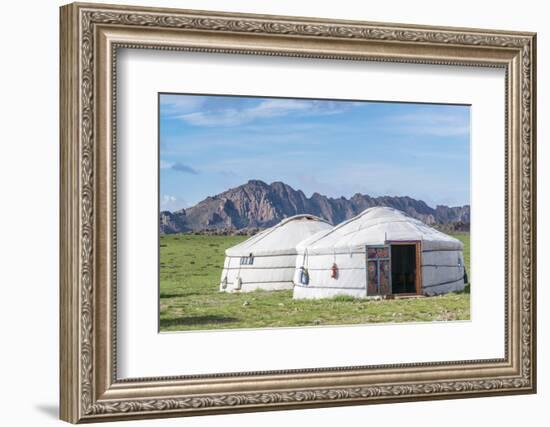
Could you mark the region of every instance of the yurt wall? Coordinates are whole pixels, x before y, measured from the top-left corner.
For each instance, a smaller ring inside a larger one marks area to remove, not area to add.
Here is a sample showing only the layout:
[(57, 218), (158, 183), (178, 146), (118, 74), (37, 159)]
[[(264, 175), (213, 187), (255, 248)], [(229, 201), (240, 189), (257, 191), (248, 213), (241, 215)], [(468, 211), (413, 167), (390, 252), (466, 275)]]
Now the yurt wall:
[(300, 242), (321, 231), (331, 229), (332, 225), (323, 219), (310, 215), (298, 215), (283, 220), (278, 224), (255, 235), (245, 241), (226, 250), (226, 256), (220, 282), (220, 291), (231, 292), (235, 291), (246, 292), (253, 291), (257, 289), (272, 290), (293, 289), (293, 277), (296, 266), (296, 247)]
[[(297, 260), (297, 266), (294, 280), (295, 284), (294, 293), (294, 298), (317, 298), (330, 297), (338, 295), (348, 295), (356, 297), (365, 297), (366, 272), (365, 263), (366, 253), (364, 249), (359, 249), (351, 250), (345, 253), (341, 253), (325, 254), (321, 255), (299, 254)], [(300, 278), (302, 272), (300, 268), (302, 266), (306, 267), (309, 277), (308, 284), (305, 284)], [(334, 278), (332, 268), (335, 263), (337, 266), (336, 276)]]
[[(224, 270), (222, 274), (222, 286), (221, 290), (232, 290), (246, 292), (258, 289), (268, 289), (272, 290), (289, 289), (293, 288), (292, 277), (295, 271), (296, 259), (296, 253), (284, 255), (253, 255), (253, 257), (226, 257), (224, 265)], [(223, 283), (226, 278), (227, 282), (227, 288), (223, 289)], [(240, 277), (240, 289), (236, 282)]]
[(345, 295), (360, 297), (395, 295), (427, 294), (431, 295), (462, 290), (464, 286), (464, 265), (461, 241), (438, 231), (396, 209), (381, 207), (375, 207), (366, 210), (357, 216), (337, 226), (323, 235), (314, 236), (298, 245), (298, 255), (296, 259), (294, 298), (321, 298)]
[(464, 288), (464, 260), (462, 250), (450, 250), (423, 251), (422, 256), (422, 285), (423, 293), (431, 295), (460, 291)]

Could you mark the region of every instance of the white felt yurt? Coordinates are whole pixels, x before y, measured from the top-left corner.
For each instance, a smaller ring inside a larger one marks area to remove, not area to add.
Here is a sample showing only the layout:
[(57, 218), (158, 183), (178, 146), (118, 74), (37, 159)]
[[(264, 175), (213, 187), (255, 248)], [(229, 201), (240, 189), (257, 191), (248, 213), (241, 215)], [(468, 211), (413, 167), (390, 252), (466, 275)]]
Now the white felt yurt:
[(348, 295), (356, 297), (379, 297), (393, 295), (433, 295), (462, 290), (464, 286), (465, 269), (461, 241), (436, 230), (396, 209), (384, 207), (374, 207), (365, 210), (355, 217), (331, 229), (320, 232), (301, 242), (297, 247), (296, 269), (294, 277), (294, 298), (321, 298), (339, 295)]
[(296, 244), (322, 230), (332, 229), (332, 225), (323, 219), (310, 215), (297, 215), (283, 220), (278, 224), (255, 235), (241, 243), (225, 250), (226, 256), (220, 282), (220, 291), (231, 292), (235, 291), (246, 292), (258, 289), (270, 290), (293, 289), (293, 277), (296, 266)]

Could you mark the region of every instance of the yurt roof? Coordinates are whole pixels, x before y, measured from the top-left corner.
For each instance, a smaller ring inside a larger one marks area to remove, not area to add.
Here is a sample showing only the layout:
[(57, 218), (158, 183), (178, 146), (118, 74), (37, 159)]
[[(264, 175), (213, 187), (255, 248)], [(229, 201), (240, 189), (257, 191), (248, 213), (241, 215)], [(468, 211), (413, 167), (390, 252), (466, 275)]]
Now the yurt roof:
[(462, 244), (459, 240), (440, 232), (420, 221), (407, 215), (403, 212), (393, 208), (385, 207), (373, 207), (367, 209), (355, 217), (342, 223), (325, 233), (319, 233), (318, 238), (312, 238), (300, 245), (300, 251), (306, 250), (310, 253), (321, 253), (347, 251), (356, 248), (361, 248), (367, 245), (377, 245), (393, 241), (421, 241), (424, 249), (432, 250), (443, 249), (451, 249), (462, 250)]
[(331, 228), (323, 229), (315, 233), (299, 242), (296, 246), (297, 251), (300, 251), (307, 247), (314, 242), (318, 241), (320, 239), (329, 233), (330, 233), (332, 226)]
[(320, 231), (332, 228), (331, 224), (325, 220), (312, 215), (296, 215), (285, 219), (276, 225), (253, 236), (239, 244), (227, 249), (224, 253), (228, 256), (247, 256), (251, 254), (255, 256), (285, 254), (296, 254), (296, 245), (303, 240)]

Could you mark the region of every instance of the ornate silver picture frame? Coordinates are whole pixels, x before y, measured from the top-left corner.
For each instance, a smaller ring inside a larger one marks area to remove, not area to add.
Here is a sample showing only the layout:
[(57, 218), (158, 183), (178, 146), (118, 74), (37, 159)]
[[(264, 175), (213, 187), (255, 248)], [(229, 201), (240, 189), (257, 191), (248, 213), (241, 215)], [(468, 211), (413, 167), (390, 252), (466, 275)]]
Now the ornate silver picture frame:
[[(347, 405), (529, 393), (536, 392), (536, 121), (536, 35), (529, 33), (345, 21), (77, 3), (61, 7), (60, 120), (61, 149), (60, 262), (60, 418), (71, 423)], [(505, 327), (504, 358), (495, 359), (297, 369), (166, 377), (120, 379), (117, 375), (117, 338), (116, 129), (117, 51), (123, 48), (273, 56), (456, 66), (498, 67), (504, 70), (506, 77), (502, 95), (505, 99), (505, 201), (504, 260)]]

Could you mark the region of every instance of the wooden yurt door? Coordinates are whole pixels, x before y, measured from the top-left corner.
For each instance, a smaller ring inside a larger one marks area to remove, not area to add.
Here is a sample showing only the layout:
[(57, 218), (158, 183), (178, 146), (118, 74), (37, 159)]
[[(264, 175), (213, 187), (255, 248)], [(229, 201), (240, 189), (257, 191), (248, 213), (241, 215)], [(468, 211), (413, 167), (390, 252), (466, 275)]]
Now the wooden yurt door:
[(391, 268), (391, 273), (392, 293), (396, 295), (410, 295), (421, 294), (421, 241), (401, 241), (395, 242), (387, 242), (390, 244)]
[(376, 246), (367, 246), (366, 248), (367, 260), (367, 296), (382, 296), (392, 294), (391, 277), (391, 270), (390, 247), (387, 245), (378, 245)]

